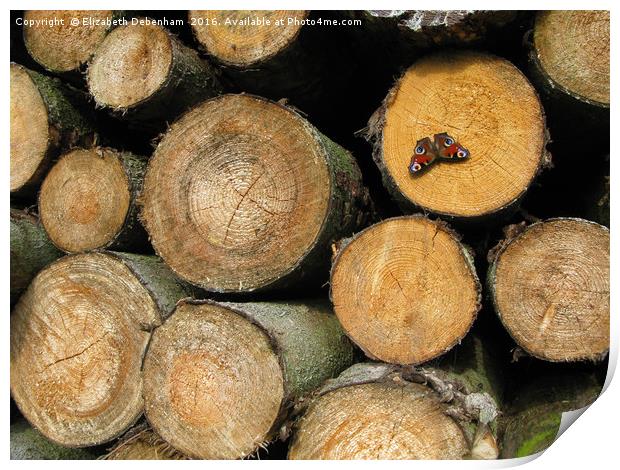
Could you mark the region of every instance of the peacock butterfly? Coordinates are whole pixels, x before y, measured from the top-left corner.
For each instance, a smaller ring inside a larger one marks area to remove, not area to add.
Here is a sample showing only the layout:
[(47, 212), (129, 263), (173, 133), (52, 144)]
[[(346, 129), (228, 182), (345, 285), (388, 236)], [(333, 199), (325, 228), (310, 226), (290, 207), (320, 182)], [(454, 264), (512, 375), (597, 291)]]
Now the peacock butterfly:
[(416, 175), (439, 159), (440, 160), (453, 161), (467, 159), (471, 153), (445, 132), (443, 133), (435, 134), (433, 141), (428, 137), (418, 140), (414, 148), (414, 152), (409, 165), (409, 170), (412, 175)]

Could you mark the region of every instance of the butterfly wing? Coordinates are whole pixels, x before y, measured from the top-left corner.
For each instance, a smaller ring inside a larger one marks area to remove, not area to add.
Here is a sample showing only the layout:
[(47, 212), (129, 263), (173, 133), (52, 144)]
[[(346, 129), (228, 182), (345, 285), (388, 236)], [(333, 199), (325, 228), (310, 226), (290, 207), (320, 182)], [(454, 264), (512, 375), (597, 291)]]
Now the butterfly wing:
[(425, 138), (417, 141), (414, 148), (414, 152), (409, 165), (409, 170), (412, 175), (418, 174), (435, 161), (437, 157), (437, 154), (433, 144), (429, 137), (425, 137)]
[(453, 160), (461, 160), (469, 157), (470, 152), (456, 141), (453, 137), (446, 133), (434, 134), (434, 143), (437, 150), (438, 157), (442, 159)]

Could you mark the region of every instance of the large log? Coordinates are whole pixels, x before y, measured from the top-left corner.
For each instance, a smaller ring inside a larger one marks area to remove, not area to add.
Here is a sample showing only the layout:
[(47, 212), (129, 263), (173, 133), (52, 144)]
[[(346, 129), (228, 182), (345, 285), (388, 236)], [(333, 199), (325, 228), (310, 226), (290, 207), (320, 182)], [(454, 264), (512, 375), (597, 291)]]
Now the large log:
[[(29, 10), (24, 13), (23, 39), (29, 53), (40, 65), (50, 72), (63, 74), (80, 71), (109, 32), (124, 15), (123, 11), (107, 10)], [(73, 24), (77, 18), (80, 24)]]
[(38, 272), (47, 265), (61, 256), (63, 254), (52, 244), (40, 223), (39, 219), (34, 215), (20, 210), (10, 209), (10, 291), (11, 303), (13, 303), (26, 288)]
[(50, 171), (43, 182), (39, 196), (39, 210), (42, 223), (52, 242), (59, 248), (67, 252), (80, 252), (103, 248), (131, 251), (141, 251), (148, 245), (146, 233), (138, 222), (138, 208), (136, 202), (141, 186), (146, 165), (146, 159), (127, 152), (120, 152), (110, 148), (94, 147), (90, 149), (76, 149), (64, 154)]
[(96, 454), (86, 449), (77, 449), (64, 447), (51, 442), (35, 429), (29, 425), (27, 421), (23, 419), (10, 425), (10, 460), (87, 460), (96, 458)]
[(327, 305), (318, 303), (279, 302), (261, 303), (220, 303), (190, 300), (179, 303), (173, 315), (155, 332), (144, 362), (144, 391), (146, 416), (153, 429), (176, 449), (193, 458), (223, 459), (242, 458), (251, 454), (277, 435), (287, 418), (294, 403), (351, 364), (353, 360), (353, 348)]
[(599, 360), (608, 353), (610, 336), (609, 231), (606, 227), (582, 219), (560, 218), (536, 223), (524, 229), (523, 226), (510, 226), (506, 232), (506, 239), (489, 253), (490, 266), (487, 280), (497, 314), (516, 343), (526, 352), (538, 358), (549, 361)]
[(107, 252), (72, 255), (57, 260), (39, 273), (19, 300), (11, 316), (10, 360), (11, 370), (11, 393), (23, 415), (50, 440), (68, 447), (85, 447), (107, 442), (120, 435), (136, 421), (143, 411), (141, 368), (142, 359), (154, 328), (170, 313), (178, 299), (186, 296), (189, 292), (156, 257)]
[(217, 71), (205, 61), (200, 59), (195, 51), (185, 46), (175, 37), (164, 28), (148, 18), (141, 18), (137, 24), (132, 23), (115, 29), (109, 34), (97, 49), (89, 66), (87, 78), (89, 89), (97, 104), (110, 110), (116, 115), (149, 129), (163, 129), (166, 120), (171, 120), (183, 111), (205, 99), (218, 95), (221, 91)]
[(331, 275), (331, 296), (335, 312), (348, 335), (370, 358), (397, 364), (419, 364), (439, 356), (457, 344), (468, 332), (480, 307), (481, 289), (470, 252), (444, 224), (419, 216), (407, 216), (385, 220), (368, 228), (342, 243), (333, 263)]
[(431, 366), (417, 367), (405, 367), (376, 363), (359, 363), (346, 370), (336, 379), (328, 381), (306, 404), (307, 408), (295, 426), (293, 439), (289, 452), (289, 459), (496, 459), (499, 452), (497, 441), (497, 423), (499, 412), (496, 383), (492, 363), (483, 349), (481, 341), (476, 338), (460, 349), (471, 349), (462, 357), (456, 354), (449, 361)]
[[(457, 221), (482, 222), (506, 213), (517, 204), (541, 169), (550, 163), (545, 147), (547, 141), (544, 115), (536, 92), (518, 69), (505, 59), (473, 51), (436, 53), (421, 59), (408, 69), (389, 93), (383, 104), (370, 119), (367, 134), (374, 146), (373, 156), (383, 176), (384, 185), (404, 211), (423, 210)], [(418, 140), (446, 131), (470, 152), (470, 156), (462, 161), (436, 163), (418, 175), (410, 175), (409, 164)]]
[(10, 193), (19, 192), (23, 193), (35, 189), (47, 170), (52, 159), (56, 157), (62, 149), (78, 145), (89, 146), (95, 140), (95, 135), (87, 119), (83, 116), (77, 93), (62, 85), (59, 80), (47, 77), (11, 62), (10, 71), (11, 93), (11, 108), (10, 153), (11, 171)]
[(599, 129), (609, 127), (610, 87), (610, 12), (605, 10), (593, 11), (563, 11), (542, 11), (537, 14), (531, 39), (530, 56), (530, 73), (554, 119), (564, 124), (564, 131), (570, 132), (586, 130), (591, 132), (593, 127)]
[(364, 223), (368, 201), (367, 191), (362, 185), (360, 171), (352, 155), (320, 133), (300, 115), (283, 105), (248, 95), (226, 95), (201, 104), (172, 125), (159, 144), (148, 165), (143, 189), (141, 218), (156, 251), (179, 276), (207, 290), (219, 292), (242, 292), (280, 288), (304, 281), (310, 284), (325, 282), (329, 260), (329, 246), (335, 239), (349, 235)]

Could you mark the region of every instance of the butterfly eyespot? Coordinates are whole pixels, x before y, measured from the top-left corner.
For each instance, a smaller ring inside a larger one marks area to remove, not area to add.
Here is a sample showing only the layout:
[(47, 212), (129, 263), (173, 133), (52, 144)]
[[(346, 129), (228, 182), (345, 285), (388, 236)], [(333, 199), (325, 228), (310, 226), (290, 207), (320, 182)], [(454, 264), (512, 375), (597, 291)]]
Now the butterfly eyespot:
[(424, 147), (420, 146), (417, 146), (415, 149), (415, 153), (419, 155), (423, 154), (425, 151)]
[(444, 143), (445, 147), (448, 147), (454, 144), (454, 140), (450, 138), (446, 138), (445, 142)]
[(411, 172), (416, 172), (420, 170), (421, 169), (421, 165), (420, 164), (416, 162), (416, 163), (411, 164), (410, 169)]
[(464, 158), (468, 156), (468, 152), (465, 150), (461, 150), (463, 149), (457, 151), (457, 157), (462, 158)]

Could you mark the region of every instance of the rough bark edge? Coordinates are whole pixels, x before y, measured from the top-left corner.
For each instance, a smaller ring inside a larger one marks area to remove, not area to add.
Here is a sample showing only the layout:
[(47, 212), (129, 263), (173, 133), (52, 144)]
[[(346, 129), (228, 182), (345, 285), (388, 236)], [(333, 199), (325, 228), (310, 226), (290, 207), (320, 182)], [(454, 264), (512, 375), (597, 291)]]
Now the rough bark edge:
[[(219, 71), (208, 62), (200, 58), (196, 51), (186, 46), (171, 32), (162, 26), (156, 26), (165, 32), (170, 42), (172, 59), (168, 71), (166, 80), (149, 96), (127, 107), (112, 107), (98, 101), (94, 98), (96, 106), (110, 111), (112, 115), (125, 120), (132, 120), (143, 124), (148, 128), (150, 123), (160, 120), (165, 121), (165, 117), (175, 118), (180, 114), (203, 100), (212, 98), (220, 94), (223, 90), (219, 77)], [(87, 63), (89, 68), (96, 56), (96, 52)], [(86, 79), (89, 90), (90, 88), (90, 79), (88, 74)]]
[(68, 149), (78, 146), (90, 147), (98, 138), (97, 133), (93, 130), (90, 117), (84, 111), (86, 99), (81, 92), (61, 83), (59, 79), (45, 76), (12, 61), (10, 65), (15, 65), (28, 74), (39, 93), (47, 111), (48, 131), (48, 144), (47, 149), (38, 166), (29, 179), (21, 186), (11, 191), (11, 196), (25, 196), (34, 191), (50, 167), (52, 162), (59, 154), (62, 149)]
[(410, 200), (401, 192), (393, 178), (387, 170), (383, 156), (383, 132), (385, 125), (387, 111), (396, 97), (401, 83), (408, 71), (416, 65), (417, 61), (401, 74), (394, 83), (380, 106), (371, 116), (366, 127), (358, 131), (356, 135), (363, 137), (371, 146), (373, 159), (381, 174), (383, 186), (387, 189), (392, 198), (404, 213), (409, 213), (421, 211), (425, 214), (434, 214), (456, 224), (469, 225), (482, 225), (499, 221), (508, 217), (518, 210), (519, 205), (528, 190), (544, 170), (553, 167), (551, 154), (547, 149), (547, 145), (552, 142), (546, 123), (546, 115), (539, 95), (535, 87), (521, 71), (508, 60), (490, 53), (483, 54), (509, 62), (513, 67), (531, 87), (540, 106), (543, 131), (543, 140), (539, 165), (525, 189), (511, 201), (493, 211), (475, 216), (464, 216), (447, 212), (433, 211), (417, 204)]
[[(461, 242), (461, 237), (454, 231), (444, 221), (429, 219), (425, 214), (411, 214), (385, 219), (362, 230), (351, 237), (344, 239), (332, 244), (332, 266), (330, 272), (330, 282), (329, 299), (333, 305), (332, 284), (331, 279), (333, 278), (334, 272), (341, 256), (349, 245), (351, 243), (378, 225), (394, 220), (417, 219), (423, 219), (435, 225), (437, 230), (443, 230), (457, 243), (460, 248), (461, 254), (472, 276), (477, 294), (477, 299), (472, 316), (472, 320), (465, 334), (459, 338), (455, 338), (454, 342), (442, 352), (435, 356), (435, 358), (444, 354), (453, 348), (463, 340), (473, 325), (482, 307), (482, 286), (477, 273), (474, 262), (474, 256), (471, 248)], [(381, 361), (355, 341), (343, 327), (344, 332), (356, 346), (360, 348), (368, 358), (374, 361)], [(409, 365), (414, 366), (431, 360), (433, 359), (426, 359)]]
[(511, 337), (516, 345), (515, 353), (513, 357), (515, 361), (522, 356), (528, 355), (547, 362), (564, 363), (569, 362), (590, 361), (596, 363), (601, 361), (609, 354), (609, 348), (598, 356), (573, 358), (563, 360), (546, 358), (536, 354), (516, 342), (509, 328), (505, 323), (497, 302), (496, 297), (495, 285), (497, 265), (501, 256), (508, 247), (527, 232), (534, 227), (548, 222), (561, 221), (573, 221), (595, 225), (609, 232), (609, 229), (603, 225), (589, 220), (573, 217), (558, 217), (542, 220), (528, 225), (524, 222), (517, 224), (509, 225), (503, 229), (505, 238), (499, 241), (497, 245), (488, 251), (487, 260), (489, 265), (487, 273), (487, 282), (488, 296), (490, 299), (494, 310), (502, 325)]
[(126, 432), (113, 447), (112, 447), (103, 455), (98, 458), (100, 460), (116, 460), (116, 456), (126, 447), (136, 442), (143, 441), (149, 446), (153, 447), (165, 457), (165, 460), (188, 460), (189, 458), (178, 451), (157, 434), (145, 421), (138, 424)]
[[(267, 433), (263, 441), (256, 446), (254, 454), (278, 438), (283, 441), (290, 435), (296, 407), (300, 406), (321, 384), (349, 367), (354, 361), (354, 344), (348, 341), (335, 315), (330, 325), (324, 322), (314, 322), (315, 329), (306, 328), (299, 332), (305, 341), (304, 345), (308, 345), (322, 355), (321, 343), (308, 339), (309, 335), (320, 336), (326, 335), (334, 337), (328, 339), (332, 347), (328, 354), (331, 370), (313, 371), (316, 375), (312, 378), (306, 377), (293, 378), (299, 371), (295, 370), (295, 363), (288, 364), (289, 357), (295, 353), (290, 350), (296, 346), (294, 341), (289, 341), (291, 334), (290, 324), (285, 320), (290, 319), (289, 315), (275, 315), (267, 313), (270, 318), (261, 317), (261, 312), (249, 312), (246, 308), (265, 308), (271, 312), (277, 309), (293, 307), (310, 308), (322, 310), (326, 314), (331, 314), (328, 305), (320, 301), (250, 302), (221, 302), (208, 299), (200, 300), (188, 298), (178, 301), (177, 307), (181, 305), (207, 305), (225, 308), (240, 316), (259, 328), (268, 338), (273, 351), (277, 356), (283, 376), (284, 393), (278, 414), (271, 428)], [(300, 314), (311, 319), (316, 312), (306, 311)], [(250, 453), (243, 458), (254, 455)], [(149, 422), (152, 428), (156, 428)]]
[(497, 404), (487, 391), (476, 392), (468, 391), (458, 379), (442, 374), (441, 370), (432, 368), (413, 366), (404, 366), (382, 363), (365, 362), (355, 364), (343, 372), (339, 377), (329, 380), (309, 398), (306, 403), (296, 408), (295, 413), (299, 420), (315, 400), (328, 393), (343, 388), (372, 383), (388, 383), (394, 385), (405, 386), (410, 383), (416, 383), (428, 386), (440, 403), (447, 405), (443, 413), (452, 418), (462, 431), (470, 449), (470, 455), (464, 458), (476, 458), (478, 446), (481, 442), (490, 432), (494, 442), (497, 438), (495, 432), (489, 430), (490, 425), (494, 427), (500, 412)]
[[(43, 69), (47, 72), (67, 81), (77, 81), (94, 53), (94, 51), (88, 59), (80, 63), (79, 66), (71, 70), (60, 70), (52, 69), (37, 60), (32, 53), (26, 40), (25, 33), (26, 29), (22, 25), (22, 40), (25, 49), (29, 56)], [(111, 20), (116, 21), (131, 16), (133, 12), (125, 10), (112, 10)], [(118, 25), (111, 24), (106, 31), (106, 36)]]
[[(11, 303), (14, 303), (40, 270), (53, 261), (62, 256), (62, 252), (57, 250), (45, 232), (39, 220), (36, 216), (25, 211), (10, 209), (11, 243), (10, 272), (11, 276), (10, 291)], [(16, 276), (18, 269), (24, 275), (21, 280)]]
[[(322, 134), (304, 117), (294, 107), (252, 94), (240, 93), (242, 95), (277, 106), (294, 115), (311, 135), (323, 151), (330, 178), (330, 197), (328, 207), (321, 228), (307, 251), (287, 270), (260, 286), (241, 290), (220, 288), (194, 283), (196, 287), (215, 294), (230, 294), (242, 296), (246, 294), (270, 291), (280, 291), (300, 284), (303, 279), (312, 280), (323, 266), (328, 269), (330, 257), (330, 246), (338, 239), (352, 233), (366, 224), (372, 213), (372, 202), (367, 188), (363, 185), (361, 171), (351, 152), (338, 145)], [(141, 210), (138, 219), (148, 232), (149, 224)], [(179, 120), (206, 102), (202, 102), (188, 110), (176, 119)], [(210, 100), (221, 99), (230, 95), (224, 94)], [(169, 267), (180, 278), (184, 277), (173, 268)], [(157, 247), (153, 244), (154, 252), (161, 257)], [(138, 204), (142, 209), (144, 201), (139, 199)], [(149, 233), (149, 241), (153, 240)]]
[(34, 428), (24, 419), (10, 425), (10, 460), (90, 460), (95, 459), (95, 455), (86, 449), (72, 448), (61, 446), (51, 441)]
[[(129, 204), (124, 220), (118, 231), (105, 243), (93, 249), (85, 249), (73, 252), (60, 247), (50, 238), (55, 247), (65, 253), (83, 253), (97, 250), (128, 251), (139, 250), (148, 244), (148, 237), (138, 218), (138, 208), (137, 201), (141, 189), (147, 162), (145, 158), (125, 151), (121, 151), (107, 147), (100, 147), (95, 150), (99, 156), (103, 156), (103, 152), (112, 153), (120, 162), (128, 182)], [(37, 200), (39, 207), (41, 206), (41, 192), (38, 193)], [(62, 160), (67, 155), (66, 153), (59, 157), (58, 161)], [(41, 222), (45, 229), (43, 216)]]

